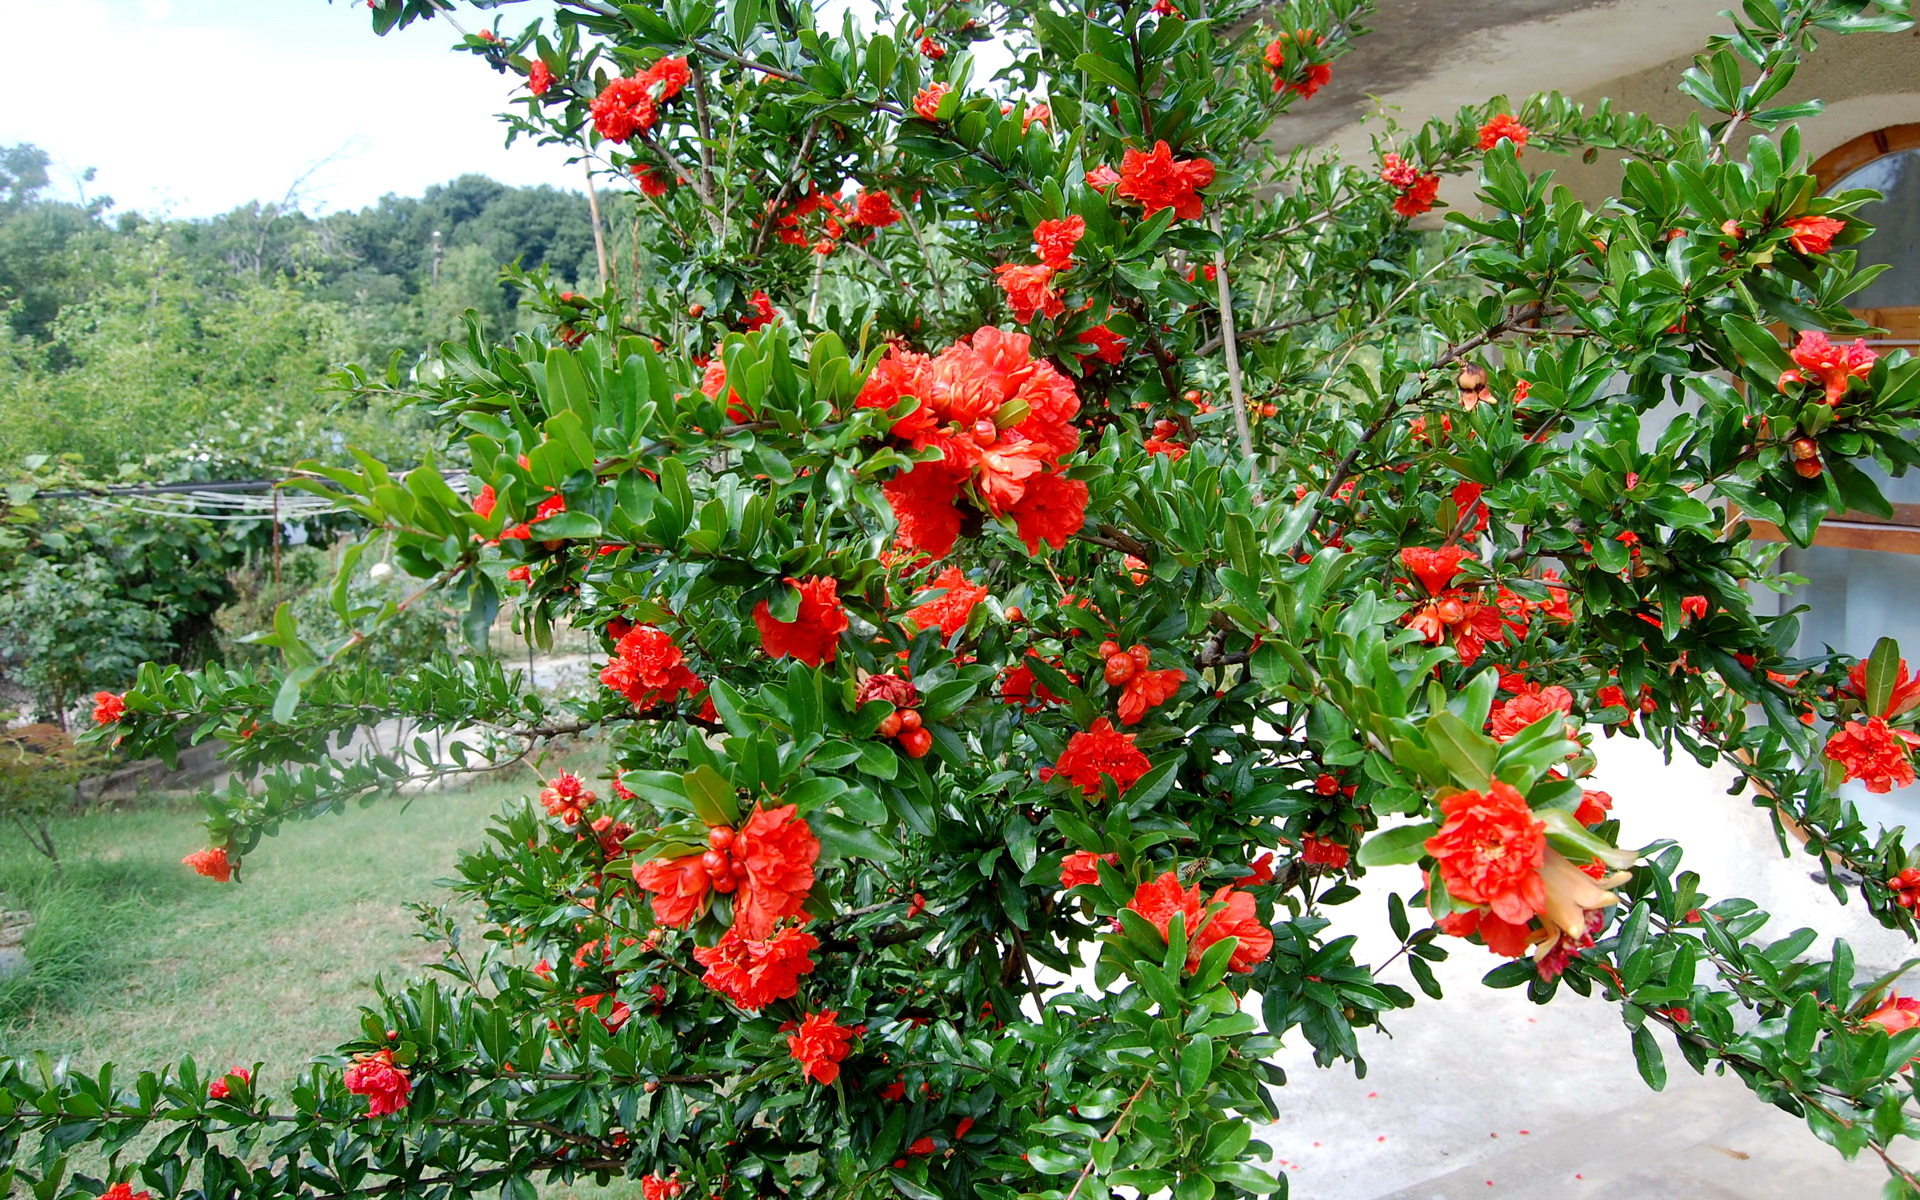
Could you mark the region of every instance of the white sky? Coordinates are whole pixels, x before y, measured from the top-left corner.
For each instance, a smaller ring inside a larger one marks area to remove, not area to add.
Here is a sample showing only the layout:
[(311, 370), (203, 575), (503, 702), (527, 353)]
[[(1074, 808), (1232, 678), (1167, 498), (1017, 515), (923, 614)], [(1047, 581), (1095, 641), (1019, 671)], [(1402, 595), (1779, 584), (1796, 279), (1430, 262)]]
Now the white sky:
[[(560, 150), (522, 140), (505, 149), (505, 128), (492, 116), (507, 106), (516, 77), (497, 75), (474, 56), (448, 50), (457, 35), (440, 19), (381, 38), (374, 36), (363, 3), (319, 0), (0, 0), (0, 44), (9, 50), (0, 95), (0, 145), (31, 141), (54, 156), (55, 191), (72, 198), (80, 170), (98, 168), (87, 194), (112, 196), (118, 209), (182, 217), (211, 216), (253, 199), (279, 200), (298, 177), (325, 159), (301, 193), (309, 212), (361, 207), (387, 192), (416, 196), (428, 185), (474, 171), (513, 185), (544, 183), (579, 190), (583, 171)], [(550, 0), (533, 0), (488, 14), (466, 9), (458, 17), (471, 30), (482, 15), (498, 16), (501, 28), (515, 32), (552, 9)]]

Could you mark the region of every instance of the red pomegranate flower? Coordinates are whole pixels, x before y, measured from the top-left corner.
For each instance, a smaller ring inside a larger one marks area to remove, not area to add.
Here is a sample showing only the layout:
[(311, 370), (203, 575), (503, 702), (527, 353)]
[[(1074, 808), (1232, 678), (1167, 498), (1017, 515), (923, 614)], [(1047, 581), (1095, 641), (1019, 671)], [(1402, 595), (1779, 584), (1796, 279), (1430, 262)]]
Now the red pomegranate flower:
[(1331, 80), (1332, 70), (1329, 64), (1311, 61), (1311, 49), (1324, 45), (1325, 38), (1318, 36), (1310, 29), (1300, 29), (1290, 38), (1283, 35), (1266, 45), (1264, 56), (1273, 78), (1274, 91), (1296, 93), (1305, 101)]
[(118, 722), (125, 713), (124, 696), (105, 691), (95, 692), (92, 719), (96, 725), (104, 725)]
[(391, 1051), (383, 1050), (361, 1056), (344, 1071), (344, 1084), (351, 1094), (367, 1096), (369, 1103), (368, 1116), (377, 1118), (397, 1112), (408, 1105), (412, 1086), (405, 1070), (395, 1065)]
[(1472, 904), (1487, 904), (1502, 921), (1522, 925), (1545, 906), (1546, 895), (1541, 873), (1545, 852), (1544, 823), (1535, 819), (1523, 796), (1509, 784), (1495, 780), (1487, 793), (1463, 791), (1441, 801), (1444, 823), (1424, 847), (1435, 859), (1443, 881), (1452, 897)]
[(1040, 545), (1045, 544), (1059, 551), (1082, 528), (1090, 494), (1087, 483), (1058, 473), (1044, 473), (1026, 480), (1023, 497), (1009, 512), (1019, 536), (1030, 555), (1038, 554)]
[(543, 60), (535, 59), (529, 69), (527, 84), (529, 92), (535, 96), (544, 96), (555, 80), (552, 70)]
[(1124, 681), (1124, 689), (1118, 703), (1118, 712), (1123, 725), (1137, 724), (1149, 710), (1173, 698), (1186, 678), (1184, 672), (1177, 668), (1149, 670), (1150, 653), (1145, 645), (1136, 645), (1127, 652), (1138, 666)]
[(1086, 232), (1086, 223), (1079, 215), (1064, 218), (1043, 220), (1034, 227), (1033, 240), (1041, 261), (1056, 271), (1065, 271), (1071, 267), (1074, 248)]
[(1032, 265), (1004, 264), (994, 269), (1001, 287), (1008, 297), (1016, 321), (1024, 324), (1032, 322), (1038, 314), (1051, 318), (1059, 316), (1064, 312), (1064, 305), (1058, 292), (1049, 285), (1055, 269), (1042, 264)]
[(1095, 347), (1091, 353), (1075, 353), (1083, 366), (1092, 358), (1111, 365), (1118, 365), (1123, 359), (1127, 341), (1104, 324), (1087, 328), (1078, 335), (1079, 344)]
[(1573, 701), (1571, 693), (1565, 687), (1551, 686), (1536, 692), (1524, 693), (1496, 707), (1491, 716), (1490, 731), (1495, 740), (1504, 743), (1523, 730), (1554, 712), (1571, 713)]
[(1417, 217), (1429, 211), (1436, 205), (1440, 178), (1436, 173), (1421, 176), (1393, 202), (1396, 213), (1409, 218)]
[(655, 920), (664, 926), (684, 929), (697, 917), (707, 901), (712, 882), (701, 853), (669, 860), (658, 860), (642, 863), (636, 861), (632, 869), (633, 878), (640, 888), (653, 894), (651, 905)]
[(225, 1075), (212, 1081), (209, 1086), (208, 1094), (211, 1099), (226, 1099), (230, 1097), (232, 1089), (229, 1080), (237, 1080), (242, 1087), (252, 1082), (251, 1070), (242, 1066), (231, 1067)]
[(1478, 560), (1474, 554), (1458, 546), (1448, 546), (1437, 549), (1422, 547), (1405, 547), (1400, 552), (1401, 561), (1430, 595), (1438, 596), (1450, 589), (1463, 561)]
[(1837, 346), (1819, 329), (1802, 332), (1790, 355), (1798, 367), (1782, 373), (1778, 384), (1783, 391), (1788, 384), (1808, 381), (1809, 377), (1823, 384), (1827, 403), (1838, 406), (1853, 378), (1865, 380), (1878, 356), (1866, 345), (1864, 339), (1858, 339), (1850, 346)]
[(1273, 943), (1272, 931), (1259, 922), (1254, 897), (1229, 886), (1218, 889), (1210, 902), (1202, 903), (1199, 884), (1182, 889), (1176, 872), (1170, 871), (1141, 885), (1127, 907), (1146, 919), (1164, 937), (1168, 937), (1174, 916), (1182, 917), (1188, 941), (1187, 970), (1194, 970), (1208, 947), (1230, 936), (1240, 940), (1229, 961), (1229, 970), (1247, 974), (1270, 954)]
[(951, 86), (943, 82), (935, 82), (917, 92), (913, 105), (916, 115), (927, 121), (934, 121), (938, 119), (938, 111), (942, 100), (951, 90)]
[(1824, 748), (1825, 757), (1843, 765), (1846, 779), (1863, 781), (1870, 793), (1885, 794), (1897, 787), (1905, 787), (1915, 782), (1915, 771), (1908, 748), (1920, 744), (1920, 737), (1905, 730), (1896, 730), (1880, 717), (1873, 717), (1863, 721), (1852, 721), (1835, 731)]
[(888, 480), (882, 489), (896, 520), (900, 543), (939, 559), (949, 553), (961, 533), (962, 515), (956, 505), (960, 497), (961, 481), (932, 463), (923, 463)]
[(623, 695), (641, 711), (704, 691), (705, 685), (685, 664), (684, 654), (668, 634), (652, 626), (634, 626), (618, 640), (615, 649), (615, 656), (601, 672), (600, 678), (604, 685)]
[(1530, 130), (1509, 114), (1502, 113), (1496, 115), (1480, 128), (1478, 146), (1481, 151), (1491, 150), (1503, 139), (1510, 140), (1514, 144), (1516, 155), (1528, 142)]
[(150, 1191), (133, 1192), (129, 1183), (123, 1181), (114, 1183), (97, 1200), (152, 1200)]
[(1892, 995), (1877, 1009), (1863, 1018), (1865, 1022), (1881, 1025), (1890, 1035), (1920, 1026), (1920, 999)]
[(232, 865), (225, 847), (211, 847), (190, 854), (181, 860), (185, 865), (189, 865), (197, 874), (223, 883), (230, 882)]
[(1061, 871), (1061, 885), (1064, 890), (1077, 886), (1097, 884), (1099, 880), (1097, 863), (1103, 862), (1118, 866), (1118, 857), (1117, 853), (1095, 854), (1089, 851), (1081, 850), (1068, 855), (1063, 861)]
[(1076, 530), (1084, 510), (1085, 486), (1062, 479), (1043, 483), (1078, 445), (1080, 434), (1072, 423), (1080, 404), (1073, 383), (1049, 364), (1032, 356), (1030, 338), (986, 326), (932, 359), (893, 347), (869, 376), (857, 401), (860, 407), (907, 411), (895, 418), (891, 432), (917, 450), (938, 449), (943, 456), (939, 462), (922, 462), (885, 484), (885, 493), (900, 525), (899, 540), (904, 547), (940, 556), (950, 550), (963, 525), (962, 505), (972, 500), (989, 515), (1012, 517), (1032, 553), (1040, 540), (1065, 541), (1060, 526), (1070, 516)]
[(1605, 819), (1613, 805), (1613, 799), (1608, 792), (1596, 790), (1583, 790), (1581, 803), (1575, 813), (1575, 820), (1584, 825), (1591, 825)]
[(788, 1036), (787, 1043), (791, 1056), (801, 1064), (805, 1075), (824, 1085), (831, 1085), (839, 1078), (841, 1063), (849, 1053), (853, 1029), (836, 1024), (838, 1011), (828, 1010), (808, 1014)]
[(970, 584), (959, 567), (949, 567), (926, 585), (927, 590), (944, 590), (941, 594), (906, 611), (903, 619), (922, 629), (938, 627), (945, 638), (950, 639), (965, 627), (972, 611), (990, 590), (983, 586)]
[(561, 820), (567, 826), (576, 825), (584, 819), (585, 809), (591, 806), (597, 798), (579, 777), (570, 772), (563, 772), (541, 791), (539, 797), (548, 814)]
[(1108, 717), (1096, 720), (1090, 730), (1075, 733), (1053, 767), (1041, 772), (1044, 780), (1056, 774), (1064, 776), (1089, 797), (1100, 795), (1105, 781), (1111, 778), (1117, 791), (1123, 793), (1152, 767), (1150, 761), (1134, 744), (1134, 735), (1117, 733)]
[(1824, 216), (1808, 215), (1788, 221), (1785, 226), (1789, 233), (1788, 243), (1795, 251), (1810, 255), (1826, 254), (1831, 248), (1832, 238), (1845, 229), (1846, 221)]
[(1301, 840), (1300, 861), (1306, 864), (1342, 868), (1349, 864), (1351, 857), (1350, 848), (1341, 842), (1323, 839), (1314, 833), (1305, 833)]
[(734, 905), (734, 926), (748, 940), (768, 939), (781, 918), (801, 915), (804, 903), (815, 881), (814, 866), (820, 854), (820, 842), (793, 804), (766, 810), (756, 809), (732, 842), (732, 855), (747, 868)]
[(772, 617), (768, 602), (762, 600), (752, 613), (765, 650), (774, 659), (793, 657), (812, 667), (835, 660), (839, 635), (849, 628), (849, 620), (837, 597), (837, 581), (830, 577), (816, 576), (803, 581), (789, 578), (785, 581), (802, 594), (794, 621), (784, 622)]
[(691, 954), (706, 971), (702, 982), (744, 1010), (756, 1011), (777, 1000), (791, 998), (798, 993), (800, 976), (811, 973), (815, 966), (809, 954), (819, 946), (817, 939), (800, 928), (788, 927), (767, 940), (747, 940), (735, 925), (712, 947), (696, 947)]
[[(1892, 717), (1906, 712), (1920, 705), (1920, 677), (1910, 678), (1907, 661), (1903, 658), (1898, 663), (1894, 685), (1885, 712), (1867, 714), (1873, 716)], [(1862, 659), (1850, 670), (1848, 678), (1848, 690), (1856, 698), (1865, 701), (1867, 697), (1866, 672), (1868, 663)]]
[(884, 192), (863, 192), (854, 199), (852, 219), (854, 223), (877, 228), (890, 226), (902, 220), (901, 214), (894, 207), (890, 196)]
[(1124, 152), (1117, 195), (1140, 202), (1147, 217), (1164, 208), (1172, 208), (1178, 220), (1198, 220), (1203, 213), (1203, 200), (1197, 192), (1213, 183), (1215, 166), (1206, 159), (1175, 160), (1166, 141), (1160, 140), (1149, 153), (1129, 148)]
[(856, 695), (856, 705), (864, 705), (871, 702), (887, 702), (897, 710), (917, 707), (920, 701), (920, 694), (916, 686), (909, 680), (893, 673), (871, 675), (861, 682)]

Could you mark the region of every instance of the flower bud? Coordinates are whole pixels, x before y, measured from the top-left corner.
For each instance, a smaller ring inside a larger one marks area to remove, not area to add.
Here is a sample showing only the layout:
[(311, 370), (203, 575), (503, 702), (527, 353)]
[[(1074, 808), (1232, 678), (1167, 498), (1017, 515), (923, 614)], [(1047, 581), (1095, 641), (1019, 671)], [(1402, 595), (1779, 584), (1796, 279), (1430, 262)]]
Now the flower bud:
[(708, 844), (715, 851), (726, 851), (733, 843), (735, 839), (735, 831), (727, 826), (716, 826), (709, 829)]

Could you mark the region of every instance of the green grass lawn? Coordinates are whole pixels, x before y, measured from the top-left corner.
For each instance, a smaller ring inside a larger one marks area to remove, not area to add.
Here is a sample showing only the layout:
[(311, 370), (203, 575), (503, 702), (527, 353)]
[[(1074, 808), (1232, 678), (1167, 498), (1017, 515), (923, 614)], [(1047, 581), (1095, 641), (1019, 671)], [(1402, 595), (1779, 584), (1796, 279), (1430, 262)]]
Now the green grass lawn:
[(65, 870), (61, 878), (19, 838), (0, 836), (0, 907), (27, 907), (40, 919), (27, 947), (37, 966), (28, 976), (0, 984), (0, 1053), (46, 1052), (70, 1056), (81, 1070), (107, 1062), (151, 1068), (190, 1054), (210, 1068), (264, 1061), (269, 1083), (356, 1033), (358, 1005), (370, 1000), (376, 975), (401, 982), (438, 958), (436, 948), (413, 936), (418, 927), (406, 903), (445, 899), (433, 882), (450, 874), (460, 848), (479, 846), (486, 818), (508, 797), (527, 794), (523, 788), (494, 783), (482, 788), (394, 801), (289, 825), (245, 859), (245, 882), (225, 885), (197, 877), (179, 859), (205, 844), (196, 809), (108, 812), (62, 820), (55, 831)]
[[(264, 1087), (275, 1091), (310, 1058), (357, 1034), (358, 1007), (372, 999), (374, 979), (402, 982), (439, 958), (437, 948), (414, 936), (419, 926), (406, 904), (446, 901), (435, 880), (450, 876), (460, 850), (481, 845), (487, 820), (507, 799), (531, 795), (536, 785), (529, 774), (519, 781), (374, 805), (287, 826), (246, 858), (244, 883), (224, 885), (195, 876), (179, 859), (205, 844), (197, 809), (107, 812), (62, 820), (55, 832), (65, 871), (61, 877), (19, 837), (0, 835), (0, 908), (29, 908), (40, 920), (27, 946), (37, 965), (30, 975), (0, 984), (0, 1055), (47, 1051), (71, 1056), (77, 1069), (91, 1071), (108, 1060), (132, 1069), (157, 1067), (188, 1054), (213, 1071), (261, 1061)], [(547, 1200), (638, 1200), (638, 1182), (617, 1179), (610, 1186), (541, 1184)]]

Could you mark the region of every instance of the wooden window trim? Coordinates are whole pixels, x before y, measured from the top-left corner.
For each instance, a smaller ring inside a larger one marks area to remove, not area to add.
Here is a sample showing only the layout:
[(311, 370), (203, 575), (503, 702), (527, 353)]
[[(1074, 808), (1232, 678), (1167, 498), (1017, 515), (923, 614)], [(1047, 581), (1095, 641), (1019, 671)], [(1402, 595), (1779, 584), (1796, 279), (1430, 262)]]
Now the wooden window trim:
[(1920, 122), (1888, 126), (1856, 137), (1816, 159), (1811, 168), (1821, 192), (1826, 191), (1846, 176), (1880, 158), (1907, 150), (1920, 149)]

